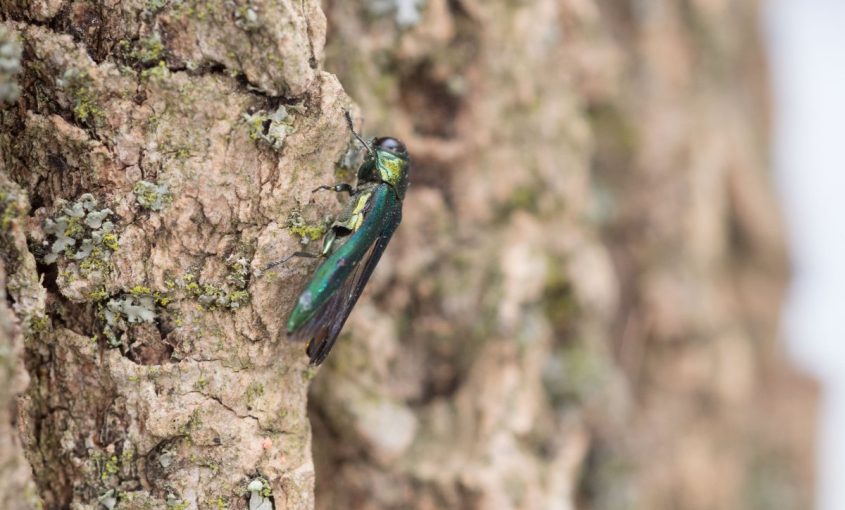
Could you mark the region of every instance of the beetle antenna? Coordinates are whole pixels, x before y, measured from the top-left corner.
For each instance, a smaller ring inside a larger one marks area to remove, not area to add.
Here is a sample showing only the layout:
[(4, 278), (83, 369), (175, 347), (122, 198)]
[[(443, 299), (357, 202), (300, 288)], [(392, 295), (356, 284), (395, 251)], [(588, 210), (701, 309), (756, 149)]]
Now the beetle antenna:
[(344, 113), (350, 130), (352, 133), (358, 140), (367, 150), (372, 156), (373, 152), (373, 149), (355, 130), (350, 112), (347, 109)]

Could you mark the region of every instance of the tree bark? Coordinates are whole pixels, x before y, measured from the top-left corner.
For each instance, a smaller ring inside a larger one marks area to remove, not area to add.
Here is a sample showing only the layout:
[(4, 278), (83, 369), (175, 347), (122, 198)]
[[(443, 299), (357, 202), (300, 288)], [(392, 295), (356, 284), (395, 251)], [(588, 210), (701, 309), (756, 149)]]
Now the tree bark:
[(240, 5), (222, 2), (55, 2), (4, 5), (4, 29), (22, 46), (19, 98), (2, 110), (2, 150), (9, 218), (3, 230), (17, 241), (3, 246), (8, 276), (27, 283), (8, 288), (26, 348), (23, 357), (31, 382), (19, 402), (20, 436), (45, 508), (246, 508), (250, 481), (259, 480), (277, 508), (311, 508), (314, 496), (306, 390), (311, 375), (301, 346), (283, 341), (282, 323), (289, 304), (308, 272), (305, 264), (292, 264), (259, 277), (254, 272), (325, 230), (323, 212), (337, 207), (333, 197), (311, 194), (310, 189), (333, 180), (336, 162), (345, 155), (349, 136), (341, 113), (351, 105), (335, 77), (320, 69), (326, 21), (316, 2), (268, 1)]
[[(811, 484), (812, 386), (789, 371), (772, 339), (786, 262), (765, 168), (765, 69), (759, 51), (754, 3), (739, 7), (722, 2), (533, 0), (528, 2), (452, 0), (346, 2), (309, 0), (181, 1), (10, 1), (2, 5), (0, 92), (0, 189), (4, 303), (0, 308), (0, 502), (3, 508), (260, 508), (376, 508), (564, 509), (569, 508), (808, 508)], [(414, 164), (401, 226), (325, 366), (309, 369), (302, 345), (284, 340), (283, 321), (315, 263), (294, 260), (268, 273), (262, 267), (319, 239), (340, 204), (330, 193), (310, 193), (316, 186), (353, 178), (356, 151), (342, 114), (350, 107), (368, 135), (394, 135), (408, 145)]]
[(368, 116), (368, 129), (396, 134), (412, 148), (415, 163), (404, 223), (377, 279), (372, 300), (362, 304), (350, 322), (350, 334), (311, 389), (319, 508), (685, 508), (810, 508), (812, 482), (813, 385), (793, 374), (780, 356), (774, 328), (786, 271), (782, 235), (766, 172), (767, 95), (754, 2), (640, 2), (545, 0), (509, 2), (427, 0), (416, 13), (378, 10), (384, 3), (403, 7), (414, 2), (353, 3), (332, 0), (326, 6), (329, 23), (326, 64)]

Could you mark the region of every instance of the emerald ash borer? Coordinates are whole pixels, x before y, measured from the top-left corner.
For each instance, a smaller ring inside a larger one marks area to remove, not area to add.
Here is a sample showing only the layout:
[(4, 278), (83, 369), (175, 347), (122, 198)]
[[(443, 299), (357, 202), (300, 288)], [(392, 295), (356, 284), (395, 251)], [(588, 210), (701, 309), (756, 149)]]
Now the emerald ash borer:
[(367, 151), (365, 159), (358, 170), (356, 187), (346, 183), (320, 187), (314, 190), (326, 189), (349, 194), (349, 200), (324, 237), (320, 254), (298, 252), (292, 255), (324, 259), (300, 295), (287, 322), (287, 331), (289, 338), (308, 342), (306, 350), (312, 365), (319, 365), (325, 360), (393, 234), (401, 221), (403, 200), (408, 186), (409, 157), (404, 143), (392, 137), (375, 138), (367, 143), (354, 129), (351, 117), (346, 111), (346, 119), (350, 130)]

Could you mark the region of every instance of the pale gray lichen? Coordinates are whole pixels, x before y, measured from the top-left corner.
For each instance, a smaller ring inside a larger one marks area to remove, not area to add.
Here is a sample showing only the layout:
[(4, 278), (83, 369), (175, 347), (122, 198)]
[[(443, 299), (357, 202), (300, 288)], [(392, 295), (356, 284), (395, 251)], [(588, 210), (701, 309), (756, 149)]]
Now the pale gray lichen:
[(98, 497), (98, 501), (105, 509), (109, 510), (113, 510), (117, 504), (117, 499), (114, 489), (111, 489)]
[(244, 113), (242, 117), (249, 127), (250, 138), (255, 141), (262, 141), (268, 144), (275, 150), (279, 150), (283, 147), (286, 137), (296, 131), (293, 125), (293, 117), (289, 114), (288, 109), (284, 105), (280, 105), (274, 112), (270, 113), (260, 110), (252, 114)]
[(14, 33), (3, 26), (0, 26), (0, 104), (4, 103), (13, 103), (19, 96), (20, 92), (20, 88), (15, 79), (17, 75), (21, 73), (21, 45)]
[(425, 5), (425, 0), (368, 0), (367, 5), (370, 12), (374, 15), (384, 15), (393, 12), (395, 17), (396, 23), (402, 27), (409, 27), (418, 24), (421, 18), (421, 12)]
[(226, 278), (227, 283), (239, 289), (243, 289), (247, 286), (250, 273), (249, 268), (249, 262), (245, 257), (241, 256), (232, 255), (227, 258), (227, 266), (229, 271)]
[(183, 510), (189, 507), (189, 503), (183, 500), (174, 494), (168, 493), (165, 498), (165, 502), (168, 508), (175, 510)]
[(166, 183), (154, 183), (142, 180), (137, 182), (133, 189), (137, 203), (142, 207), (154, 211), (160, 211), (165, 207), (172, 202), (172, 195)]
[(95, 230), (100, 229), (104, 224), (109, 222), (105, 221), (111, 213), (113, 212), (109, 209), (98, 210), (93, 210), (86, 215), (85, 219), (85, 223), (90, 229)]
[(360, 165), (362, 161), (361, 150), (361, 145), (356, 139), (352, 138), (348, 143), (347, 148), (340, 160), (336, 164), (338, 172), (339, 173), (343, 174), (342, 177), (346, 177), (353, 174)]
[(124, 343), (125, 333), (132, 324), (147, 323), (153, 323), (156, 318), (155, 299), (152, 295), (140, 296), (129, 295), (119, 298), (113, 298), (100, 305), (99, 317), (103, 322), (103, 334), (110, 346), (117, 347)]
[(166, 449), (159, 457), (159, 463), (161, 467), (167, 469), (172, 465), (175, 455), (175, 453)]
[(48, 253), (43, 256), (43, 261), (48, 264), (55, 263), (61, 254), (74, 261), (85, 261), (95, 255), (98, 262), (85, 265), (82, 269), (90, 273), (101, 272), (110, 257), (111, 251), (117, 250), (117, 239), (114, 233), (114, 224), (106, 218), (113, 214), (111, 209), (97, 209), (97, 199), (90, 193), (85, 193), (76, 201), (63, 207), (60, 215), (45, 220), (44, 232), (53, 239), (49, 246)]
[(259, 8), (250, 2), (247, 5), (237, 6), (234, 13), (235, 19), (235, 25), (244, 30), (249, 31), (253, 31), (259, 29), (261, 26), (258, 15)]
[(128, 296), (120, 299), (110, 299), (106, 304), (104, 315), (108, 324), (116, 324), (121, 318), (131, 324), (145, 322), (152, 323), (155, 319), (155, 304), (153, 296)]
[(168, 4), (168, 0), (147, 0), (144, 11), (143, 12), (146, 16), (150, 16), (164, 9)]
[(83, 239), (79, 247), (73, 255), (70, 257), (75, 260), (83, 260), (89, 257), (93, 251), (94, 247), (94, 242), (90, 239)]
[(249, 510), (273, 510), (273, 504), (270, 498), (272, 491), (266, 479), (259, 477), (251, 481), (246, 489), (250, 493), (249, 506)]

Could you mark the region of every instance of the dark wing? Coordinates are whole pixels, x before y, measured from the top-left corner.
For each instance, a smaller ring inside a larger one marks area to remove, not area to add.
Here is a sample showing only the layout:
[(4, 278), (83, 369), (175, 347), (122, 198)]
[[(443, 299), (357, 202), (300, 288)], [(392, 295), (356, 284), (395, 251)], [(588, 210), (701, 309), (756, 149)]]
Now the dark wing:
[(325, 304), (301, 327), (289, 334), (292, 339), (309, 340), (306, 351), (313, 365), (320, 365), (326, 358), (332, 348), (346, 321), (382, 255), (401, 219), (401, 203), (396, 209), (389, 212), (391, 217), (386, 221), (382, 230), (362, 257), (361, 262)]

